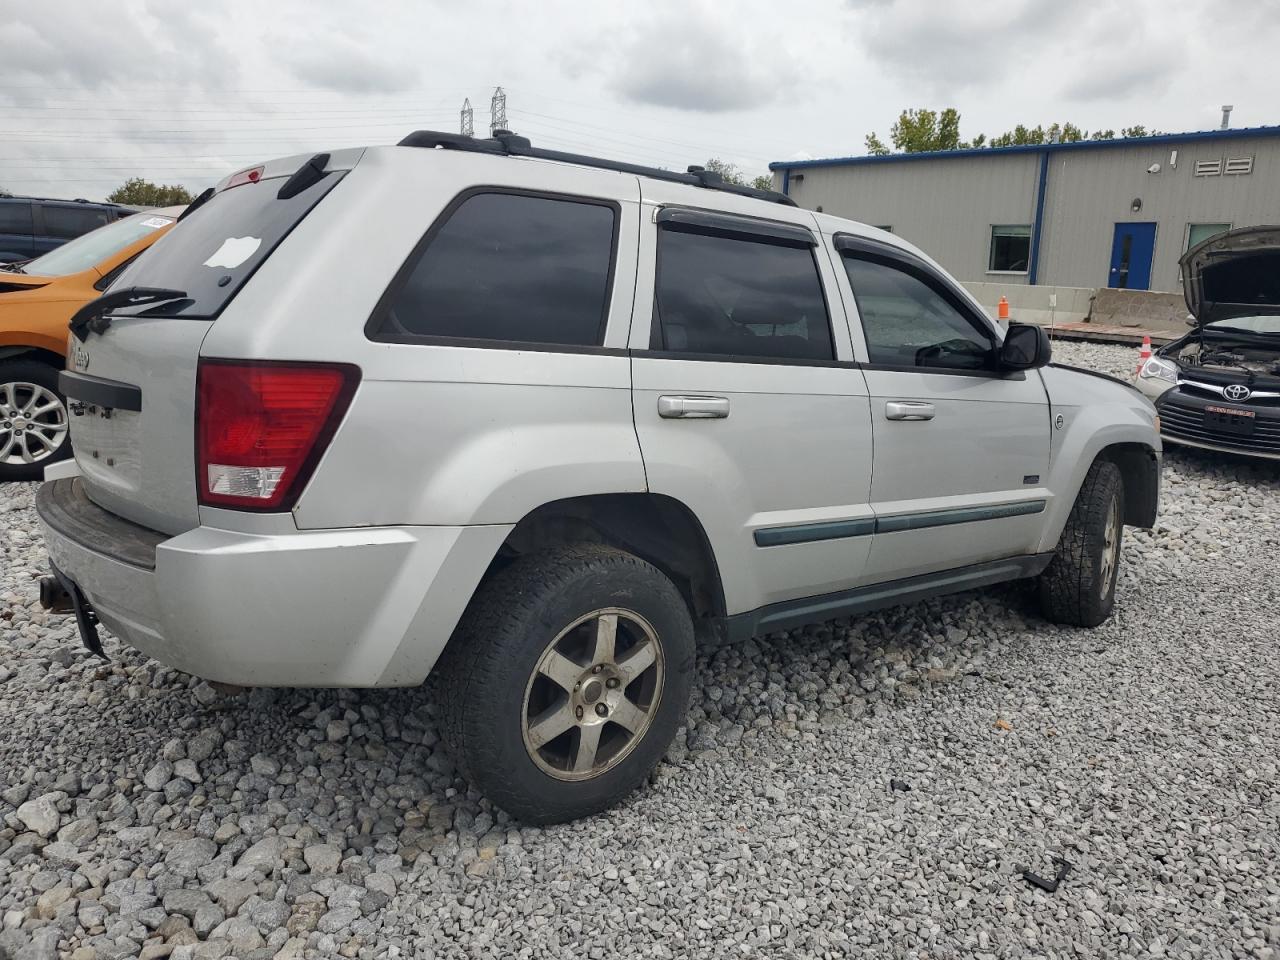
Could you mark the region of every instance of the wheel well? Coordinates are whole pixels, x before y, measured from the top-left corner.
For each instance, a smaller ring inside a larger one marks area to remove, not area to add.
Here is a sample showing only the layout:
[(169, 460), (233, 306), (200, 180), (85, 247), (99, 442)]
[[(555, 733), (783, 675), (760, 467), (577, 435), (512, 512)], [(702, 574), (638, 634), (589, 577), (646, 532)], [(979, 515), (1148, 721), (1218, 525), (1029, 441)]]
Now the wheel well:
[(607, 494), (564, 499), (540, 506), (522, 519), (507, 538), (490, 568), (490, 573), (519, 556), (557, 544), (582, 541), (603, 543), (628, 551), (654, 565), (673, 581), (684, 597), (695, 621), (725, 617), (725, 603), (718, 567), (706, 533), (695, 515), (681, 502), (660, 494)]
[(1146, 528), (1152, 527), (1155, 523), (1158, 504), (1160, 475), (1158, 458), (1152, 448), (1140, 443), (1124, 443), (1106, 447), (1098, 454), (1098, 459), (1115, 463), (1120, 470), (1124, 484), (1125, 524)]
[(17, 358), (45, 363), (60, 370), (66, 366), (66, 361), (64, 357), (54, 352), (40, 348), (23, 346), (0, 346), (0, 362)]

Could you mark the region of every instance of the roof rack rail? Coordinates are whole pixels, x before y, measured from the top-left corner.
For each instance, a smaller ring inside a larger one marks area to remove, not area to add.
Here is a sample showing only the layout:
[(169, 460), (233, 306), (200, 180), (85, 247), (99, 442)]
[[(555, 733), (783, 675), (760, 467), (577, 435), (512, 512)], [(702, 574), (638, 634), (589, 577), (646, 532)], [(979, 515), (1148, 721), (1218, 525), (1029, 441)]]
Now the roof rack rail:
[(399, 146), (448, 149), (497, 155), (529, 157), (609, 170), (727, 192), (796, 207), (794, 199), (780, 192), (727, 183), (719, 174), (699, 166), (690, 166), (685, 173), (577, 154), (533, 147), (529, 139), (504, 130), (495, 130), (490, 138), (480, 139), (459, 134), (422, 130), (411, 133), (399, 142)]

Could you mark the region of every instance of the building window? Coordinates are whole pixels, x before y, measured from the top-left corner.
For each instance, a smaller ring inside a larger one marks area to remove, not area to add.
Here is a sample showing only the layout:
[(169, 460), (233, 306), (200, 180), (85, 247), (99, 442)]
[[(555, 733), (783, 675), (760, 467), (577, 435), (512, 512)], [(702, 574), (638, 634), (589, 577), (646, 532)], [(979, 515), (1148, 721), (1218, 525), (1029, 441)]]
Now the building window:
[(1188, 226), (1185, 250), (1189, 249), (1209, 238), (1230, 229), (1231, 225), (1227, 223), (1189, 223)]
[(991, 232), (991, 240), (988, 272), (999, 273), (1026, 273), (1028, 269), (1030, 250), (1031, 229), (1030, 225), (993, 225)]

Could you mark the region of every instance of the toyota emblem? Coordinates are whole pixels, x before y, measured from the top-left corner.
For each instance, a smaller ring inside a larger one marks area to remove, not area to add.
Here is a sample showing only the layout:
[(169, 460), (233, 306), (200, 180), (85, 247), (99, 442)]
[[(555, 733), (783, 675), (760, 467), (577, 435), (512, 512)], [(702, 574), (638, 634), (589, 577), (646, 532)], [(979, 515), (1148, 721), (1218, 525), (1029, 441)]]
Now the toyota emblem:
[(1229, 400), (1236, 402), (1242, 402), (1248, 400), (1252, 393), (1250, 388), (1242, 384), (1232, 384), (1223, 388), (1223, 394)]

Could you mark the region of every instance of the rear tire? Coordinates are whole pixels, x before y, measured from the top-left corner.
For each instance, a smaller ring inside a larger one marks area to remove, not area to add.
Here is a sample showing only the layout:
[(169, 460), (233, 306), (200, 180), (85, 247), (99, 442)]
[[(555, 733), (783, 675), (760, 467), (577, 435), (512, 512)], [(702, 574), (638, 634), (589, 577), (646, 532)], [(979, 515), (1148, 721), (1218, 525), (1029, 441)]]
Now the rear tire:
[(1123, 481), (1119, 468), (1109, 461), (1095, 461), (1089, 470), (1076, 499), (1051, 562), (1038, 580), (1041, 609), (1046, 618), (1067, 625), (1090, 627), (1099, 625), (1111, 614), (1114, 604), (1123, 533), (1124, 499)]
[(37, 360), (17, 359), (0, 362), (0, 482), (41, 480), (44, 467), (68, 457), (71, 452), (67, 405), (58, 388), (58, 371), (53, 367)]
[(636, 556), (599, 544), (574, 544), (520, 558), (479, 588), (436, 670), (442, 736), (462, 774), (494, 803), (527, 824), (548, 824), (587, 816), (611, 807), (640, 785), (668, 748), (686, 712), (696, 655), (690, 614), (679, 591), (659, 570)]

